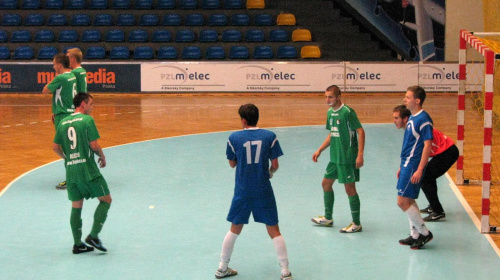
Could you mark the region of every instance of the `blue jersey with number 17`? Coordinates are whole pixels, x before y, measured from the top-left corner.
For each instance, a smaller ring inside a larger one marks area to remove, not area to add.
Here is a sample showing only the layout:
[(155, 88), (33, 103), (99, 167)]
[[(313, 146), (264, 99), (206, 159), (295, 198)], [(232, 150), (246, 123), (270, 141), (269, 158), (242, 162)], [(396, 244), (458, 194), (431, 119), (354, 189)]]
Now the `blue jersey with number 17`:
[(226, 151), (227, 159), (237, 162), (235, 180), (235, 195), (241, 198), (245, 197), (252, 198), (267, 194), (272, 193), (272, 189), (270, 181), (269, 167), (270, 161), (277, 158), (283, 154), (275, 133), (264, 129), (254, 128), (250, 128), (232, 133), (229, 138)]

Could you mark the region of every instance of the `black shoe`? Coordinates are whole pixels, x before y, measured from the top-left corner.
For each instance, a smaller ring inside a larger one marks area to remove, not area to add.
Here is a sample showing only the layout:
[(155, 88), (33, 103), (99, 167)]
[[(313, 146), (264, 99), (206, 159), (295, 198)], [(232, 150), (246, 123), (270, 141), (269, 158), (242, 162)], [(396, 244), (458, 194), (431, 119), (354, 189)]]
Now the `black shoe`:
[(401, 245), (405, 245), (409, 246), (413, 244), (418, 240), (416, 239), (415, 239), (410, 235), (408, 238), (399, 240), (399, 242)]
[(430, 215), (422, 219), (427, 222), (429, 222), (436, 221), (441, 219), (445, 219), (446, 216), (444, 212), (442, 213), (440, 213), (432, 212)]
[(427, 213), (429, 214), (433, 212), (433, 211), (430, 205), (426, 207), (427, 208), (420, 209), (420, 213)]
[(93, 251), (95, 249), (92, 247), (86, 245), (88, 244), (82, 243), (79, 245), (74, 245), (73, 248), (73, 254), (77, 254), (89, 252)]
[(106, 252), (107, 250), (102, 244), (102, 242), (97, 238), (93, 238), (89, 235), (88, 235), (85, 241), (90, 245), (99, 250), (102, 251)]
[(410, 248), (414, 250), (415, 249), (419, 249), (423, 247), (426, 243), (430, 242), (433, 238), (433, 236), (431, 232), (429, 230), (429, 234), (426, 236), (420, 234), (417, 240), (411, 245), (410, 244)]
[(64, 182), (59, 182), (61, 183), (57, 184), (55, 188), (58, 189), (63, 190), (67, 188), (67, 186), (66, 181), (62, 181)]

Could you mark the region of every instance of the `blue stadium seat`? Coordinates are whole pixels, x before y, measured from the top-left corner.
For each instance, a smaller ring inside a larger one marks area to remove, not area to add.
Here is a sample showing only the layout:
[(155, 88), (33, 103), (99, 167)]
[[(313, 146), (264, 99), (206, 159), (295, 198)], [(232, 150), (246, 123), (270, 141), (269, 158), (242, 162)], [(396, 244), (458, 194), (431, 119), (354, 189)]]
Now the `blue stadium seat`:
[(44, 16), (41, 14), (35, 13), (37, 14), (28, 14), (25, 19), (25, 25), (28, 26), (40, 26), (44, 25)]
[(198, 4), (197, 0), (180, 0), (179, 7), (181, 9), (197, 9)]
[(204, 17), (200, 14), (189, 14), (185, 16), (185, 21), (184, 25), (189, 26), (202, 26), (205, 24)]
[(5, 26), (17, 26), (21, 25), (21, 16), (18, 14), (4, 14), (2, 20), (2, 25)]
[(163, 46), (158, 49), (158, 54), (157, 58), (160, 59), (176, 59), (178, 56), (177, 50), (175, 47), (169, 46)]
[(133, 59), (153, 59), (154, 57), (154, 52), (152, 47), (146, 46), (139, 46), (134, 49)]
[(234, 59), (248, 59), (249, 57), (249, 52), (247, 47), (245, 46), (232, 46), (230, 49), (229, 58)]
[(85, 0), (68, 0), (67, 9), (84, 9), (86, 5), (86, 4)]
[(289, 41), (289, 37), (287, 31), (283, 29), (274, 29), (269, 32), (269, 41), (272, 42), (287, 42)]
[(105, 36), (105, 41), (108, 42), (124, 42), (125, 40), (125, 35), (123, 31), (121, 30), (116, 29), (114, 30), (108, 30)]
[(0, 59), (9, 59), (10, 57), (10, 51), (8, 47), (4, 46), (0, 46)]
[(181, 56), (182, 59), (200, 59), (201, 57), (201, 49), (197, 46), (187, 46), (183, 48)]
[(235, 29), (231, 29), (227, 30), (224, 30), (222, 34), (222, 41), (225, 42), (240, 42), (242, 39), (242, 35), (240, 31)]
[(108, 6), (107, 0), (90, 0), (89, 8), (92, 9), (106, 9)]
[[(22, 3), (21, 8), (24, 9), (40, 9), (41, 7), (41, 1), (39, 0), (23, 0)], [(3, 1), (6, 2), (8, 2), (8, 0)], [(16, 4), (16, 9), (17, 7), (17, 3)], [(2, 2), (1, 0), (0, 3)], [(17, 0), (15, 1), (17, 2)]]
[(109, 58), (112, 59), (128, 59), (130, 56), (130, 50), (125, 46), (116, 46), (111, 48)]
[(231, 25), (236, 26), (246, 26), (250, 24), (250, 17), (246, 14), (233, 14), (235, 15), (231, 16)]
[(220, 9), (220, 1), (218, 0), (203, 0), (202, 3), (202, 9)]
[(165, 26), (180, 26), (181, 24), (181, 16), (178, 14), (165, 14), (162, 21), (162, 25)]
[(148, 40), (148, 34), (146, 30), (133, 30), (129, 32), (128, 38), (128, 42), (134, 43), (138, 43), (147, 42)]
[(201, 30), (199, 34), (199, 42), (217, 42), (218, 40), (218, 34), (216, 30), (210, 29), (204, 29), (206, 30)]
[(0, 42), (3, 43), (8, 41), (8, 37), (6, 31), (2, 30), (0, 30)]
[(209, 46), (206, 50), (205, 58), (208, 59), (224, 59), (226, 56), (224, 49), (222, 46)]
[(97, 26), (109, 26), (113, 25), (113, 19), (111, 15), (109, 14), (96, 14), (94, 18), (94, 25)]
[(0, 1), (0, 9), (5, 10), (14, 10), (18, 8), (18, 1), (16, 0), (4, 0)]
[(44, 6), (45, 9), (62, 9), (63, 7), (63, 0), (45, 0), (44, 3), (45, 3)]
[(94, 30), (84, 30), (82, 33), (81, 42), (99, 42), (102, 40), (101, 37), (101, 32), (98, 30), (92, 29)]
[(47, 21), (47, 25), (52, 26), (62, 26), (67, 25), (67, 20), (65, 15), (63, 14), (51, 14), (48, 19)]
[(144, 26), (154, 26), (158, 25), (159, 21), (159, 19), (157, 15), (155, 14), (145, 14), (141, 16), (140, 19), (139, 25)]
[(27, 30), (14, 30), (11, 35), (10, 43), (22, 43), (31, 42), (31, 33)]
[(115, 9), (130, 9), (131, 7), (131, 1), (129, 0), (113, 0), (112, 3), (112, 8)]
[(272, 49), (270, 46), (256, 46), (254, 49), (253, 58), (256, 59), (271, 59), (273, 58), (273, 54)]
[(34, 42), (37, 43), (50, 43), (55, 41), (55, 35), (53, 31), (51, 30), (39, 30), (35, 35)]
[(175, 41), (178, 42), (194, 42), (195, 40), (195, 35), (193, 31), (191, 30), (178, 30), (176, 34)]
[(283, 46), (279, 46), (277, 52), (276, 57), (282, 59), (296, 59), (298, 55), (295, 47), (290, 45), (285, 45)]
[(274, 21), (272, 15), (264, 13), (262, 14), (258, 14), (254, 16), (254, 25), (261, 26), (270, 26), (274, 25)]
[(153, 9), (153, 0), (135, 0), (134, 3), (135, 10), (136, 9)]
[(265, 41), (265, 38), (263, 30), (259, 29), (248, 29), (245, 36), (245, 40), (248, 42), (261, 42)]
[(76, 30), (61, 30), (58, 37), (57, 41), (59, 42), (70, 43), (77, 42), (78, 40), (78, 34)]
[(224, 8), (227, 9), (241, 9), (245, 8), (244, 4), (242, 0), (224, 0)]
[(157, 0), (156, 8), (159, 9), (174, 9), (176, 4), (175, 0)]
[(74, 14), (70, 22), (70, 25), (75, 26), (87, 26), (91, 24), (91, 20), (89, 15), (87, 14)]
[(172, 36), (169, 30), (163, 29), (159, 29), (161, 30), (155, 30), (152, 35), (152, 42), (171, 42), (172, 40)]
[(121, 26), (131, 26), (135, 25), (135, 18), (133, 14), (119, 14), (117, 18), (117, 20), (116, 25)]
[(226, 15), (222, 14), (212, 14), (209, 16), (208, 25), (213, 26), (226, 26), (228, 22)]
[(33, 59), (34, 57), (34, 51), (32, 47), (28, 46), (19, 46), (21, 47), (17, 47), (14, 52), (14, 59)]
[(40, 48), (37, 55), (37, 59), (53, 59), (56, 54), (58, 54), (58, 51), (56, 47), (50, 46), (47, 46)]
[(100, 46), (92, 46), (88, 47), (86, 52), (85, 53), (85, 59), (105, 59), (106, 57), (106, 55), (105, 48)]

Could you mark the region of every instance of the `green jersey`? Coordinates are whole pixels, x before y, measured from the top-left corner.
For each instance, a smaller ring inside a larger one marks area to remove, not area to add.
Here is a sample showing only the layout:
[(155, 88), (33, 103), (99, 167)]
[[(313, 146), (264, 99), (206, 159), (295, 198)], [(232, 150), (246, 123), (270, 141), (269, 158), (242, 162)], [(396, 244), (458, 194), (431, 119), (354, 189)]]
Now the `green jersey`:
[(54, 115), (62, 114), (66, 114), (74, 112), (73, 99), (77, 92), (76, 89), (76, 79), (75, 75), (70, 72), (66, 72), (56, 76), (53, 80), (49, 83), (48, 88), (53, 94), (52, 103), (52, 111)]
[(94, 141), (100, 138), (98, 131), (95, 125), (94, 120), (91, 116), (80, 113), (75, 113), (63, 119), (57, 129), (56, 135), (54, 139), (54, 143), (61, 145), (63, 151), (65, 155), (66, 179), (68, 183), (87, 182), (101, 176), (101, 174), (94, 158), (94, 153), (91, 149), (90, 142)]
[(355, 164), (358, 153), (358, 147), (357, 134), (356, 130), (362, 127), (354, 110), (343, 103), (336, 111), (330, 108), (327, 113), (327, 118), (326, 129), (330, 131), (330, 162), (341, 164)]
[(76, 79), (77, 88), (77, 92), (83, 92), (87, 93), (87, 74), (85, 69), (81, 67), (78, 67), (74, 69), (70, 72), (73, 73), (75, 75)]

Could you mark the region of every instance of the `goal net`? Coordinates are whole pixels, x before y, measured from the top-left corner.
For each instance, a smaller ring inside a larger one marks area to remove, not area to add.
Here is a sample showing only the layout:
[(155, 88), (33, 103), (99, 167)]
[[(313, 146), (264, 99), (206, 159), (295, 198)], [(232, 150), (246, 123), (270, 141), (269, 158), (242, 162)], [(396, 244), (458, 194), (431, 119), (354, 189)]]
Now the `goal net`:
[(460, 156), (457, 162), (456, 184), (472, 184), (481, 185), (482, 189), (481, 212), (481, 233), (500, 231), (500, 97), (500, 33), (474, 33), (461, 29), (460, 39), (459, 64), (459, 80), (457, 128), (457, 145), (460, 151)]

